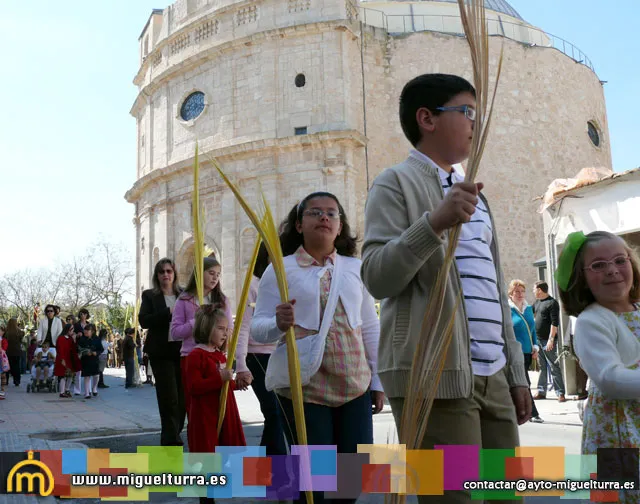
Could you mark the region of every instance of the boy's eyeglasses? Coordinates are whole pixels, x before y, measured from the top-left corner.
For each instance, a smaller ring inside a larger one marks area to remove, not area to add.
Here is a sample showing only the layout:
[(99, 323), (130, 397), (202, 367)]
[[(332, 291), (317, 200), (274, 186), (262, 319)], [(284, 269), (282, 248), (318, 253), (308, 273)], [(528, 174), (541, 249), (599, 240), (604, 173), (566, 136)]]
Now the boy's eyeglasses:
[(604, 272), (608, 270), (609, 265), (614, 265), (617, 269), (621, 269), (625, 267), (627, 263), (630, 259), (628, 255), (620, 255), (609, 261), (605, 260), (598, 260), (593, 262), (588, 266), (583, 269), (590, 270), (595, 273), (600, 273)]
[(332, 210), (324, 211), (320, 209), (310, 209), (304, 211), (302, 215), (314, 218), (319, 219), (326, 215), (328, 219), (333, 220), (338, 220), (341, 216), (340, 212), (336, 210)]
[(464, 113), (467, 118), (472, 121), (475, 121), (476, 117), (476, 109), (471, 107), (468, 105), (462, 105), (460, 106), (438, 107), (437, 106), (436, 110), (441, 111), (456, 111)]

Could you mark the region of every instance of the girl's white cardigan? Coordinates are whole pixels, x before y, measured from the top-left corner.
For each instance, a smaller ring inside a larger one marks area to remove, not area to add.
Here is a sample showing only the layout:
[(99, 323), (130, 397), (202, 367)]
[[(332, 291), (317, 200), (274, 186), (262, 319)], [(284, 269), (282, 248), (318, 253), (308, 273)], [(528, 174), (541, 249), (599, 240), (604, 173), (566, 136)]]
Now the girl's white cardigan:
[(640, 342), (618, 315), (597, 303), (593, 303), (582, 312), (577, 319), (575, 328), (574, 345), (576, 354), (580, 360), (580, 364), (591, 380), (606, 397), (613, 399), (640, 399), (640, 368), (627, 369), (631, 366), (640, 362)]
[[(377, 361), (380, 326), (373, 299), (364, 286), (360, 277), (361, 259), (339, 256), (342, 279), (339, 294), (350, 325), (354, 329), (360, 326), (367, 359), (372, 375), (371, 390), (383, 391), (377, 372)], [(295, 299), (295, 323), (305, 329), (319, 331), (321, 322), (320, 313), (320, 279), (331, 265), (323, 267), (313, 266), (302, 268), (298, 265), (294, 254), (284, 258), (290, 299)], [(262, 276), (259, 286), (255, 309), (252, 321), (250, 335), (256, 342), (269, 343), (277, 341), (285, 335), (278, 328), (276, 322), (275, 309), (281, 302), (274, 271), (270, 264)]]

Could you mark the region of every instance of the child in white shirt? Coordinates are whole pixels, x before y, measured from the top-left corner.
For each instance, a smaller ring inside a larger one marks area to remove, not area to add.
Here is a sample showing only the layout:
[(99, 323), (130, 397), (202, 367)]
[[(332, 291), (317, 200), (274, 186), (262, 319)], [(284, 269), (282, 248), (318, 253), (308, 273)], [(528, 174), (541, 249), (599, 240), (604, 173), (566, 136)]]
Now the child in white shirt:
[(48, 341), (45, 341), (40, 348), (37, 349), (34, 355), (35, 362), (34, 366), (36, 379), (38, 385), (42, 385), (44, 380), (45, 383), (51, 374), (50, 372), (55, 364), (56, 350), (50, 347)]
[[(570, 233), (561, 255), (556, 276), (564, 311), (570, 316), (577, 316), (574, 340), (575, 352), (590, 381), (587, 399), (583, 414), (582, 454), (597, 454), (598, 448), (635, 448), (640, 445), (640, 304), (640, 262), (637, 256), (623, 239), (608, 232), (596, 231), (585, 236), (582, 232)], [(620, 502), (638, 502), (640, 492), (620, 492)]]

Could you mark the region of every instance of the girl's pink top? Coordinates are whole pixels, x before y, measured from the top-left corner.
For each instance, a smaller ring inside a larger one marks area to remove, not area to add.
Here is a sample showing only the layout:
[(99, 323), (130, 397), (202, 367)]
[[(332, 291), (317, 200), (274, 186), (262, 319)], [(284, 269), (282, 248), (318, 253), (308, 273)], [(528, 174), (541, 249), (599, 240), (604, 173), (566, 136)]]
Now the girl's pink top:
[[(195, 323), (195, 314), (199, 307), (197, 298), (189, 294), (184, 293), (178, 299), (174, 307), (172, 317), (170, 329), (171, 338), (175, 341), (182, 341), (181, 354), (182, 357), (189, 355), (196, 345), (193, 336), (193, 330)], [(224, 310), (229, 322), (229, 335), (233, 328), (233, 319), (229, 300), (227, 297)]]

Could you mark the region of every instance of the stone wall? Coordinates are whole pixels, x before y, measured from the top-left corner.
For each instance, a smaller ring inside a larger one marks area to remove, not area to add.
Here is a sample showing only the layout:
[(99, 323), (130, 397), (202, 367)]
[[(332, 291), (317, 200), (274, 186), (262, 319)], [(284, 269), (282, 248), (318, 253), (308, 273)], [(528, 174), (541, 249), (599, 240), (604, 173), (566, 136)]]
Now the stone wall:
[[(364, 200), (357, 196), (356, 186), (362, 186), (359, 174), (353, 169), (354, 152), (362, 150), (361, 144), (348, 140), (339, 139), (322, 143), (300, 145), (295, 149), (275, 149), (270, 153), (219, 158), (226, 172), (234, 179), (245, 198), (257, 209), (261, 200), (261, 190), (265, 195), (278, 223), (283, 219), (300, 198), (313, 191), (322, 190), (331, 191), (339, 197), (350, 217), (361, 216)], [(144, 240), (144, 251), (140, 255), (141, 285), (149, 287), (153, 268), (151, 251), (157, 246), (161, 257), (167, 255), (176, 259), (180, 279), (185, 285), (192, 268), (191, 205), (192, 173), (186, 169), (179, 172), (167, 182), (165, 195), (159, 189), (145, 192), (140, 201), (144, 210), (140, 214), (140, 240)], [(201, 198), (205, 214), (205, 243), (215, 251), (223, 269), (222, 286), (235, 304), (235, 297), (241, 286), (256, 235), (250, 222), (232, 194), (226, 188), (213, 168), (205, 161), (201, 167)], [(278, 168), (277, 173), (272, 169), (275, 164)]]

